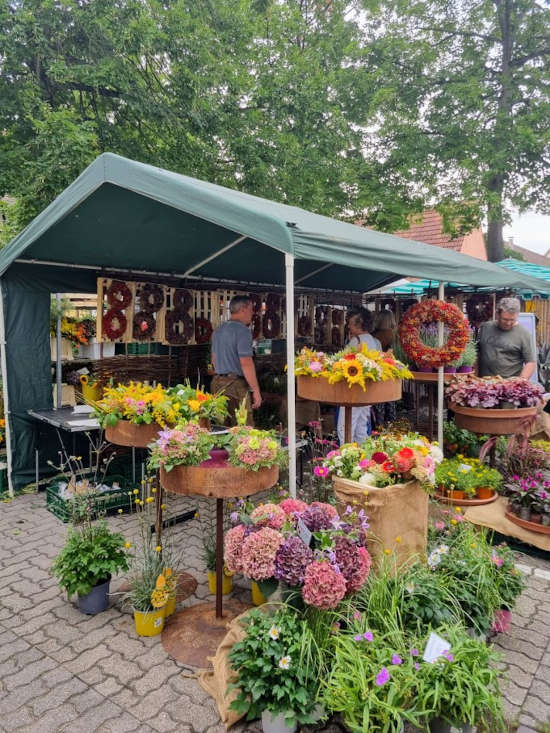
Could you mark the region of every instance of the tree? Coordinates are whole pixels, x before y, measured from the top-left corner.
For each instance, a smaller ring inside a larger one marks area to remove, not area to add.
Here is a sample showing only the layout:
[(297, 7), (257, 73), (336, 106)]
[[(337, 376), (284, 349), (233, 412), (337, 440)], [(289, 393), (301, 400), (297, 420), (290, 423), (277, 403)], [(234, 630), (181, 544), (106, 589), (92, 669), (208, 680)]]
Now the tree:
[(380, 172), (405, 188), (412, 186), (430, 206), (435, 204), (444, 215), (448, 231), (467, 231), (487, 218), (487, 254), (493, 262), (503, 258), (503, 226), (513, 205), (521, 211), (531, 208), (550, 214), (550, 136), (547, 129), (550, 116), (550, 13), (547, 3), (530, 0), (364, 0), (366, 38), (360, 92), (367, 101), (362, 124), (370, 126), (370, 148), (375, 150)]

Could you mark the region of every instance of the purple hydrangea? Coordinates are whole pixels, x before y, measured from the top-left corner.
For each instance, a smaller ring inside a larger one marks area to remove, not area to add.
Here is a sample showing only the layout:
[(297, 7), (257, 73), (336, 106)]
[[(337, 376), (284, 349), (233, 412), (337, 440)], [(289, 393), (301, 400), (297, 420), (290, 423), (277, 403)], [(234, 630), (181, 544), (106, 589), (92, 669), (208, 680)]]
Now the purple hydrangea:
[(313, 552), (299, 537), (293, 536), (285, 540), (285, 541), (278, 550), (275, 559), (275, 578), (291, 586), (298, 586), (303, 584), (307, 566), (313, 561)]
[(330, 529), (332, 526), (332, 521), (333, 517), (329, 516), (328, 512), (323, 507), (317, 506), (310, 506), (301, 514), (301, 518), (311, 532)]

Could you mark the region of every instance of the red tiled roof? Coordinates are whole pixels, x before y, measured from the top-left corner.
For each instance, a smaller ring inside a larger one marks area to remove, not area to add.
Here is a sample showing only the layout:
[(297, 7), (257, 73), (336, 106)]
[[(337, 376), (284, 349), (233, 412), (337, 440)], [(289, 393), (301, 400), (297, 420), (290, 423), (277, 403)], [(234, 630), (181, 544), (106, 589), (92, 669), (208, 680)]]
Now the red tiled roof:
[(408, 230), (393, 232), (397, 236), (461, 252), (465, 237), (461, 236), (452, 239), (450, 235), (443, 232), (443, 223), (441, 215), (433, 210), (425, 210), (421, 219), (414, 217), (413, 222)]

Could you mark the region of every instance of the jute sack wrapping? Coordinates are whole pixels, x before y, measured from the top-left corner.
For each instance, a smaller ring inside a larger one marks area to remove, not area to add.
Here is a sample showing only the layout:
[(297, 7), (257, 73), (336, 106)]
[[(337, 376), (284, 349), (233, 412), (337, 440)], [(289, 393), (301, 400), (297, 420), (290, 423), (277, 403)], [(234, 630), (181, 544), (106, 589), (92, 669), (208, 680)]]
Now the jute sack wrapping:
[(412, 559), (424, 559), (427, 550), (428, 508), (428, 495), (422, 489), (419, 481), (415, 480), (383, 488), (379, 488), (343, 478), (333, 477), (334, 487), (340, 513), (349, 505), (363, 507), (368, 517), (369, 527), (367, 538), (367, 548), (374, 561), (378, 561), (385, 555), (384, 550), (389, 550), (398, 567)]
[[(213, 669), (204, 671), (199, 674), (198, 680), (202, 688), (213, 697), (217, 705), (221, 721), (229, 728), (242, 718), (242, 714), (230, 709), (231, 702), (238, 696), (238, 690), (233, 690), (227, 694), (228, 685), (236, 681), (236, 673), (232, 670), (229, 660), (229, 654), (234, 645), (245, 638), (245, 630), (242, 622), (253, 609), (249, 609), (233, 619), (227, 626), (228, 630), (217, 649), (215, 656), (210, 659)], [(274, 610), (269, 608), (269, 604), (264, 604), (260, 609), (266, 613), (270, 613)]]

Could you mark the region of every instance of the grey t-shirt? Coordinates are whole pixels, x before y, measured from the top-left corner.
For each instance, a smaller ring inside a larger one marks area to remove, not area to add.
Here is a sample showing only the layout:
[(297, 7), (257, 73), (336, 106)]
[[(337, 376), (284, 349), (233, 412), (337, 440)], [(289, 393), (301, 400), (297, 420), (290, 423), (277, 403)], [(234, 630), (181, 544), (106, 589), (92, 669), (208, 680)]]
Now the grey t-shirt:
[(214, 355), (215, 363), (215, 369), (217, 374), (228, 374), (233, 373), (243, 375), (242, 368), (240, 362), (240, 357), (249, 357), (253, 355), (252, 342), (252, 334), (249, 328), (239, 321), (234, 320), (230, 320), (220, 325), (214, 332), (212, 339), (212, 351)]
[(490, 376), (499, 375), (505, 378), (519, 376), (525, 363), (535, 361), (530, 335), (526, 329), (517, 323), (510, 331), (504, 331), (498, 327), (496, 321), (488, 321), (481, 325), (478, 338), (479, 348), (479, 376)]

